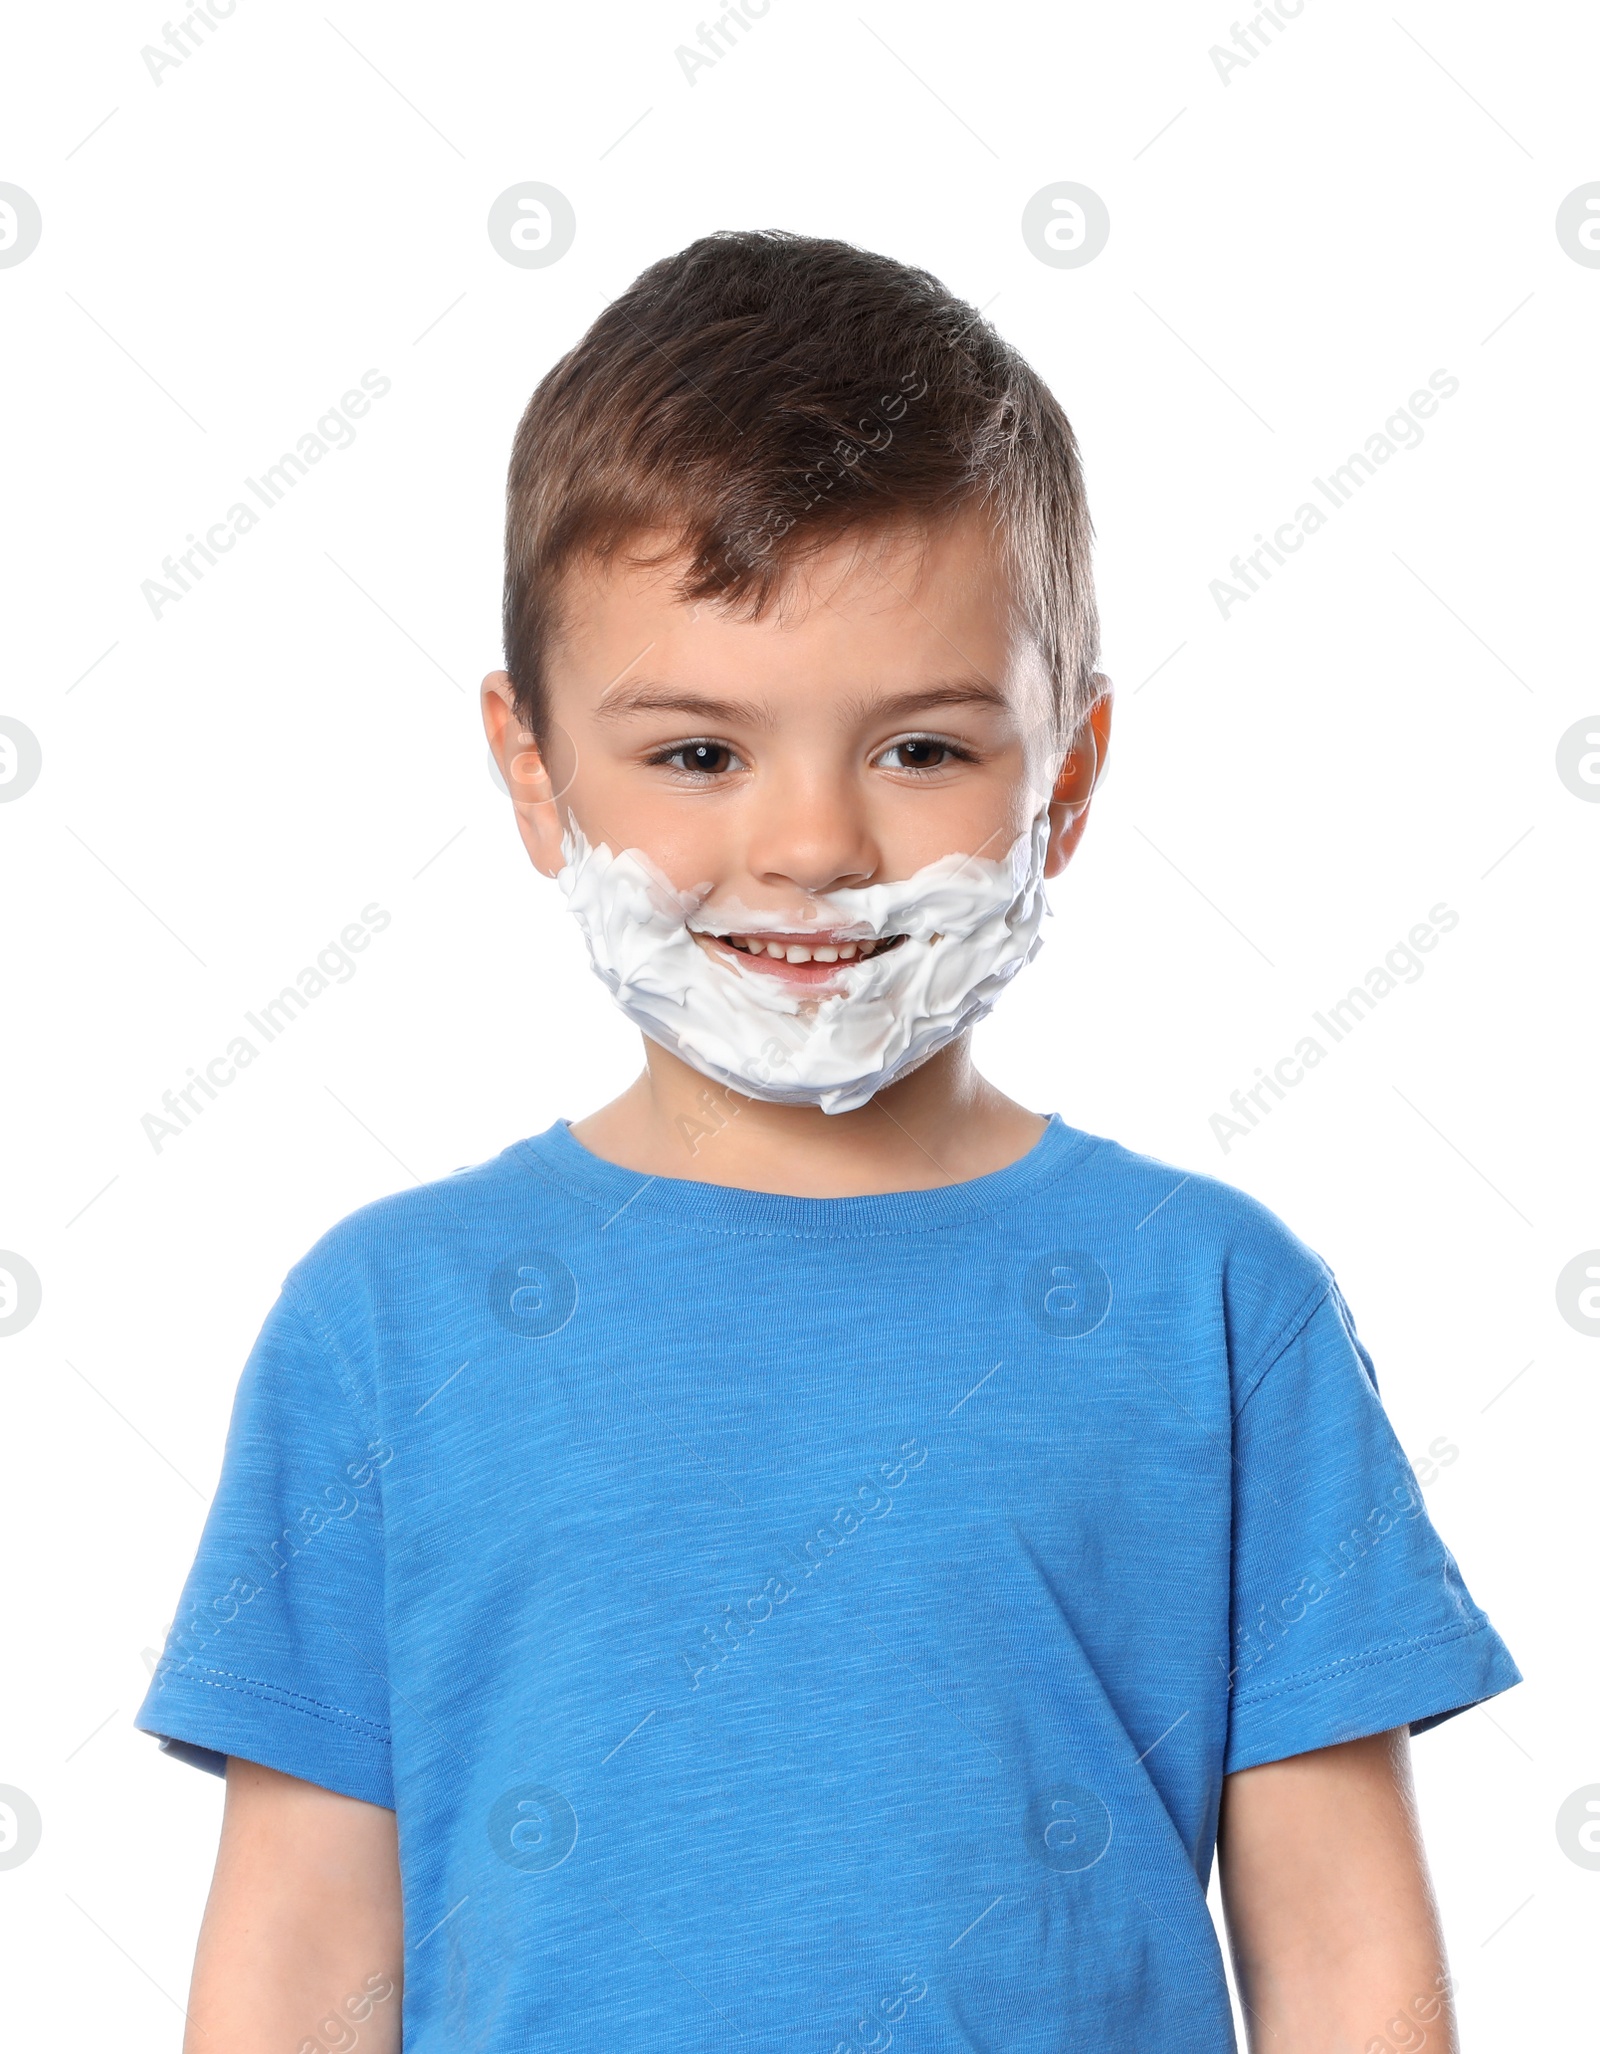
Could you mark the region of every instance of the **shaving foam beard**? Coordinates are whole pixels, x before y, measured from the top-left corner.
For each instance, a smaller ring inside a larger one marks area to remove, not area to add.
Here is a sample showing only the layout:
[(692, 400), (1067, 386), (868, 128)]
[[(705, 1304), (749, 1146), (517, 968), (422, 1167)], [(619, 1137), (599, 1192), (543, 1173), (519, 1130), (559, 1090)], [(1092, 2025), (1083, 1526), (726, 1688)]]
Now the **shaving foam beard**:
[(937, 859), (902, 881), (808, 897), (803, 916), (780, 930), (792, 934), (805, 928), (863, 938), (905, 935), (899, 945), (865, 960), (839, 964), (837, 978), (824, 987), (798, 987), (695, 940), (694, 934), (780, 932), (775, 915), (726, 901), (711, 906), (712, 890), (679, 891), (643, 852), (589, 845), (575, 817), (569, 815), (558, 882), (585, 935), (595, 970), (623, 1011), (644, 1033), (712, 1080), (766, 1102), (817, 1106), (827, 1114), (853, 1110), (922, 1063), (988, 1013), (1011, 978), (1039, 950), (1044, 913), (1043, 868), (1050, 829), (1046, 806), (999, 861), (954, 854)]

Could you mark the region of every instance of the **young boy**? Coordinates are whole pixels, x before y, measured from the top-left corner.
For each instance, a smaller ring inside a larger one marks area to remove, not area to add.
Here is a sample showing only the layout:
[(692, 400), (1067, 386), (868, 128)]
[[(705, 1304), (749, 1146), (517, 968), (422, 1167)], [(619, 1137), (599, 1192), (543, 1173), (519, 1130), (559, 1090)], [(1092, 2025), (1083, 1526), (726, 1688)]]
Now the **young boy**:
[[(1406, 1738), (1520, 1680), (1432, 1527), (1330, 1270), (1259, 1203), (1012, 1103), (972, 1069), (969, 1030), (1039, 945), (1043, 892), (1081, 838), (1109, 735), (1078, 456), (1066, 418), (1029, 366), (928, 275), (831, 241), (747, 232), (710, 237), (645, 272), (538, 387), (510, 469), (504, 670), (485, 680), (484, 716), (532, 862), (566, 893), (604, 983), (644, 1033), (644, 1072), (609, 1106), (337, 1224), (289, 1274), (244, 1373), (217, 1497), (141, 1726), (228, 1779), (220, 1855), (199, 1947), (186, 2046), (245, 2054), (400, 2045), (414, 2051), (759, 2049), (811, 2054), (1087, 2049), (1206, 2054), (1235, 2045), (1205, 1889), (1216, 1849), (1251, 2045), (1283, 2054), (1454, 2044), (1445, 1961), (1411, 1803)], [(508, 1021), (492, 1037), (516, 1079), (523, 1031)]]

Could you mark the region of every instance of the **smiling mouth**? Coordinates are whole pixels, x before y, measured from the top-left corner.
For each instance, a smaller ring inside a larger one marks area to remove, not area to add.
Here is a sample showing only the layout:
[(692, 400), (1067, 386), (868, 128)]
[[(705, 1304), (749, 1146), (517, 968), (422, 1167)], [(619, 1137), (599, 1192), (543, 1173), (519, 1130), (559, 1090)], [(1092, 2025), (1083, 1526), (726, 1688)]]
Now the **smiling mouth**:
[(718, 934), (695, 931), (696, 941), (740, 956), (747, 965), (803, 983), (824, 982), (843, 965), (865, 961), (898, 947), (908, 938), (903, 933), (879, 938), (838, 939), (787, 933), (738, 933)]

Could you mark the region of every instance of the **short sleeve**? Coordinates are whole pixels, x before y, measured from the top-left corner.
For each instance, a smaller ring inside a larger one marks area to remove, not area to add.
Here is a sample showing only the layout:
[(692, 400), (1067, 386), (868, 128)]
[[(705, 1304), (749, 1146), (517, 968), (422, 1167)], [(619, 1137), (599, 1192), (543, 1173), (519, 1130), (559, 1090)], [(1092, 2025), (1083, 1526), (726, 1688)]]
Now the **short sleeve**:
[(220, 1773), (231, 1754), (379, 1805), (393, 1807), (384, 1624), (382, 1473), (393, 1453), (362, 1418), (350, 1388), (287, 1289), (269, 1313), (243, 1372), (234, 1405), (219, 1484), (166, 1646), (135, 1724), (179, 1757)]
[(1429, 1519), (1420, 1488), (1381, 1405), (1372, 1366), (1337, 1286), (1331, 1282), (1249, 1388), (1236, 1417), (1232, 1580), (1233, 1654), (1227, 1772), (1406, 1725), (1416, 1733), (1522, 1680), (1504, 1643), (1472, 1600), (1454, 1561)]

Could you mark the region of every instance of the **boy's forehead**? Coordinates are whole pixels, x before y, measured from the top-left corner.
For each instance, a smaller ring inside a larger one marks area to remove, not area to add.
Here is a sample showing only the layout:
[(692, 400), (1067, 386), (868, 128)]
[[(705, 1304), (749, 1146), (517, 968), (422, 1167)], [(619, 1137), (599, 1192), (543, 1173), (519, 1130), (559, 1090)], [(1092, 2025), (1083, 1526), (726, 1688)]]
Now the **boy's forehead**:
[(969, 516), (933, 527), (908, 521), (844, 535), (791, 565), (761, 611), (683, 595), (687, 556), (645, 539), (601, 564), (576, 565), (563, 583), (561, 634), (550, 652), (549, 683), (596, 710), (634, 703), (629, 686), (645, 679), (727, 684), (737, 677), (745, 686), (791, 682), (855, 692), (868, 680), (885, 690), (929, 680), (986, 682), (1001, 704), (1023, 689), (1032, 647), (1020, 633), (998, 542), (985, 523)]

